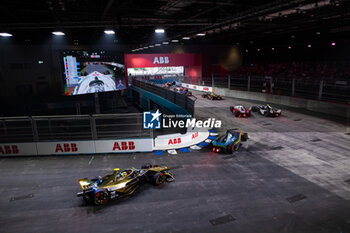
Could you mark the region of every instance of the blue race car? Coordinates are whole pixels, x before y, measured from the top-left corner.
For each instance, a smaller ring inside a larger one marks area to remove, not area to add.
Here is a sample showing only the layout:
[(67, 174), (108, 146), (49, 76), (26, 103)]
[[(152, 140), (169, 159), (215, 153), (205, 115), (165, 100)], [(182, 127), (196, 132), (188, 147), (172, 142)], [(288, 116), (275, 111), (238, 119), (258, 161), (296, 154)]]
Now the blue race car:
[(247, 141), (248, 137), (248, 134), (241, 131), (235, 131), (231, 129), (227, 130), (226, 134), (221, 136), (219, 136), (211, 142), (212, 147), (212, 151), (217, 153), (221, 152), (226, 153), (234, 153), (232, 152), (238, 150), (241, 144), (241, 141)]

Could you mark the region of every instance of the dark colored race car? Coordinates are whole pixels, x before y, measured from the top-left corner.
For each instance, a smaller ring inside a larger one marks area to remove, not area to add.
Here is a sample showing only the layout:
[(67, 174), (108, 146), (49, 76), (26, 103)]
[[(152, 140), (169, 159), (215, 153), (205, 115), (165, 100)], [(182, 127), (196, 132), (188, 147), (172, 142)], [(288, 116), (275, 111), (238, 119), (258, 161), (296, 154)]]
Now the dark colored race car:
[(182, 90), (177, 91), (179, 92), (177, 93), (183, 94), (188, 96), (192, 96), (192, 92), (189, 91), (188, 88), (186, 88)]
[(236, 117), (249, 117), (251, 114), (250, 110), (245, 107), (246, 106), (241, 105), (237, 105), (235, 106), (230, 106), (230, 110), (235, 116)]
[(269, 117), (277, 117), (281, 116), (282, 112), (280, 109), (278, 109), (271, 107), (268, 103), (267, 105), (257, 106), (253, 106), (249, 109), (253, 112), (257, 112), (264, 116)]
[(226, 153), (233, 153), (233, 151), (237, 151), (241, 145), (241, 142), (247, 141), (249, 137), (247, 133), (243, 133), (242, 131), (237, 131), (230, 129), (231, 130), (227, 130), (226, 134), (224, 135), (219, 136), (211, 142), (212, 150), (212, 151), (217, 153), (221, 152)]
[(113, 199), (116, 199), (131, 195), (139, 188), (141, 184), (148, 182), (156, 185), (160, 185), (166, 182), (170, 182), (174, 180), (174, 176), (168, 171), (170, 167), (154, 165), (146, 165), (139, 169), (131, 168), (121, 171), (118, 169), (114, 169), (114, 173), (110, 174), (90, 180), (86, 178), (78, 180), (83, 191), (76, 194), (79, 198), (81, 195), (88, 204), (102, 205)]
[(205, 93), (207, 94), (202, 94), (203, 99), (204, 98), (207, 98), (211, 100), (222, 100), (222, 96), (220, 95), (219, 95), (212, 93)]

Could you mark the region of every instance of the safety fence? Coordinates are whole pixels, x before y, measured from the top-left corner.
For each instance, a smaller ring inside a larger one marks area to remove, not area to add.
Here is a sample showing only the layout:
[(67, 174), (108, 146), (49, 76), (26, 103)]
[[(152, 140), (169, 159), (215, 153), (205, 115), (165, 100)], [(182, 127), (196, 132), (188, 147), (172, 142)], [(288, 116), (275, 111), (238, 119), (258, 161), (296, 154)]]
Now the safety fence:
[(55, 116), (43, 116), (21, 117), (0, 118), (0, 143), (25, 142), (40, 142), (65, 140), (97, 140), (108, 139), (131, 138), (144, 138), (153, 137), (153, 130), (143, 128), (143, 113), (133, 113), (131, 114), (111, 114), (79, 115)]
[(142, 89), (148, 91), (165, 99), (183, 108), (189, 113), (193, 115), (194, 112), (195, 98), (192, 98), (183, 94), (178, 93), (170, 89), (168, 89), (160, 85), (155, 84), (151, 82), (138, 80), (139, 79), (133, 79), (132, 82), (133, 85)]
[(197, 80), (193, 81), (190, 77), (184, 77), (183, 82), (198, 85), (224, 88), (253, 92), (260, 92), (278, 95), (297, 97), (302, 98), (344, 103), (350, 104), (350, 81), (338, 80), (311, 80), (300, 78), (301, 79), (293, 78), (295, 79), (283, 78), (276, 78), (269, 76), (259, 76), (237, 75), (225, 75), (227, 76), (213, 74), (211, 77), (203, 77), (202, 80)]

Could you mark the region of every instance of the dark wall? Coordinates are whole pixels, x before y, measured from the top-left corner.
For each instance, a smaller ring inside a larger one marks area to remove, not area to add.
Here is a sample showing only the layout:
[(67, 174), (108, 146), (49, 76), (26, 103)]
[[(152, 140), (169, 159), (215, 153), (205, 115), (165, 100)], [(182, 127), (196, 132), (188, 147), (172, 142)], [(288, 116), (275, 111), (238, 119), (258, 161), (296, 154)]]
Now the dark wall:
[(23, 45), (3, 44), (0, 44), (0, 96), (2, 100), (7, 97), (17, 97), (21, 98), (33, 96), (52, 97), (57, 97), (63, 95), (62, 84), (64, 69), (61, 62), (61, 50), (106, 50), (118, 53), (126, 51), (126, 47), (114, 45), (110, 46), (82, 46), (54, 45), (50, 44), (46, 45)]
[[(108, 45), (100, 45), (80, 46), (51, 44), (35, 45), (16, 45), (8, 43), (2, 43), (0, 40), (0, 96), (2, 100), (7, 100), (7, 97), (27, 98), (25, 96), (57, 97), (62, 96), (62, 88), (63, 68), (60, 60), (61, 58), (60, 51), (70, 49), (74, 50), (78, 49), (85, 50), (104, 50), (130, 53), (129, 47), (116, 44)], [(311, 48), (307, 48), (307, 44), (294, 44), (289, 51), (287, 44), (281, 44), (276, 46), (264, 44), (235, 45), (177, 44), (164, 45), (140, 51), (140, 53), (197, 53), (202, 54), (202, 77), (209, 77), (213, 74), (225, 75), (244, 64), (248, 64), (256, 62), (263, 63), (275, 62), (306, 61), (350, 61), (350, 44), (346, 41), (341, 41), (337, 40), (335, 46), (331, 46), (329, 42), (319, 43), (314, 43)], [(260, 47), (260, 53), (256, 50)], [(274, 52), (270, 49), (274, 47)], [(44, 64), (39, 64), (40, 60)]]

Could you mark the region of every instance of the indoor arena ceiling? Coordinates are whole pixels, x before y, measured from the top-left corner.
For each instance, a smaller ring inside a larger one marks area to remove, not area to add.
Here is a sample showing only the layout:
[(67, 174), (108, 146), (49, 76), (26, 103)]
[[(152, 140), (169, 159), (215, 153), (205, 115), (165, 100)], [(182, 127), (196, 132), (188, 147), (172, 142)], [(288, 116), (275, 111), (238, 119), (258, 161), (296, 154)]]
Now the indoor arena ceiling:
[[(47, 35), (51, 35), (51, 31), (61, 31), (65, 33), (68, 40), (81, 43), (91, 43), (97, 40), (104, 30), (109, 29), (114, 30), (118, 43), (130, 44), (135, 47), (144, 44), (175, 40), (185, 43), (243, 43), (255, 40), (269, 40), (278, 38), (282, 36), (291, 36), (298, 35), (309, 36), (318, 34), (335, 36), (350, 32), (350, 1), (342, 0), (235, 0), (231, 1), (219, 0), (215, 1), (201, 0), (190, 0), (186, 1), (172, 0), (103, 0), (99, 1), (93, 0), (43, 0), (31, 1), (5, 0), (0, 2), (0, 32), (11, 33), (17, 41), (40, 41)], [(161, 27), (166, 32), (161, 36), (156, 36), (154, 30)], [(199, 37), (197, 33), (204, 33), (206, 36)], [(185, 41), (182, 37), (191, 37)]]

